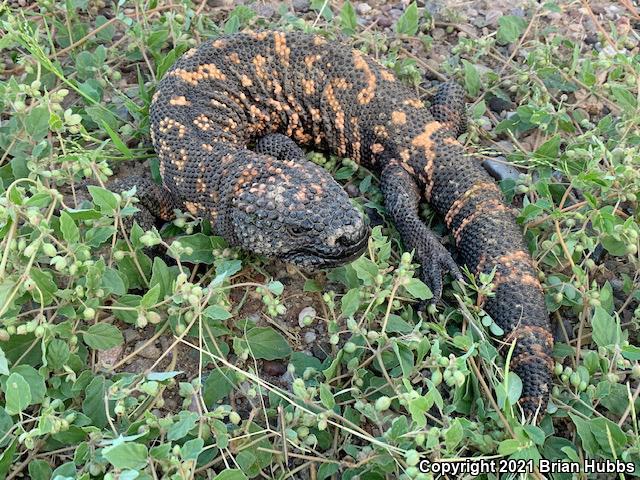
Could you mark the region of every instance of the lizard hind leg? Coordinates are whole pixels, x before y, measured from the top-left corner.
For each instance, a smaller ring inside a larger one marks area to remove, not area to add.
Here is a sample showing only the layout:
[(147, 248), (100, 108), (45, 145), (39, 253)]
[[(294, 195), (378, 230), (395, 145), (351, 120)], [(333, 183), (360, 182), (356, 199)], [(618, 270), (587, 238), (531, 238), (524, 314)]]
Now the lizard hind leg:
[(446, 125), (448, 129), (456, 137), (465, 132), (467, 128), (467, 122), (464, 89), (458, 84), (452, 81), (441, 83), (432, 99), (432, 103), (430, 110), (435, 120)]
[(397, 162), (391, 162), (383, 169), (381, 179), (381, 186), (385, 200), (385, 206), (402, 238), (403, 243), (408, 250), (414, 250), (414, 258), (421, 266), (420, 277), (429, 287), (433, 294), (432, 302), (437, 302), (441, 296), (443, 287), (442, 276), (448, 272), (452, 274), (457, 280), (462, 280), (462, 275), (451, 255), (419, 217), (420, 190), (412, 176)]

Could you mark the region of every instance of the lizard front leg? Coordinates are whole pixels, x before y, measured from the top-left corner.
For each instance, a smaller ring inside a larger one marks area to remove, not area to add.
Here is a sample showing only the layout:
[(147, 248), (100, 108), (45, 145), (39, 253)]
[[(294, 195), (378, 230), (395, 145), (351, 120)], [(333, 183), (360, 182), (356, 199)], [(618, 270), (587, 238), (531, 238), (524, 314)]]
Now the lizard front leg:
[(414, 178), (397, 162), (392, 161), (382, 170), (381, 181), (381, 186), (385, 201), (385, 206), (397, 229), (407, 250), (413, 250), (415, 258), (421, 266), (420, 277), (429, 287), (433, 294), (432, 302), (437, 302), (441, 296), (443, 286), (442, 277), (449, 271), (458, 281), (463, 279), (461, 272), (450, 254), (435, 235), (419, 217), (420, 190)]

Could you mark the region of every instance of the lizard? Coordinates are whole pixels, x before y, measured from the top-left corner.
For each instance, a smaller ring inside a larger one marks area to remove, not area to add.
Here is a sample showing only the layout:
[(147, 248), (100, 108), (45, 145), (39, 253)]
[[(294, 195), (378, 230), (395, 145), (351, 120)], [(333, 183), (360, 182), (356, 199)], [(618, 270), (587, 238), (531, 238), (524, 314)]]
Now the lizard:
[(137, 185), (141, 207), (163, 220), (171, 220), (176, 207), (210, 221), (214, 231), (236, 247), (281, 259), (311, 270), (341, 265), (363, 253), (370, 233), (365, 220), (339, 184), (326, 170), (306, 159), (302, 145), (354, 160), (379, 174), (385, 207), (407, 250), (413, 251), (423, 281), (431, 288), (436, 302), (442, 294), (444, 274), (462, 278), (455, 260), (419, 216), (420, 201), (427, 201), (444, 219), (464, 263), (475, 274), (494, 272), (494, 295), (485, 299), (484, 309), (505, 332), (505, 345), (515, 344), (510, 367), (523, 381), (520, 403), (526, 418), (533, 418), (546, 409), (551, 385), (553, 339), (541, 284), (520, 229), (497, 184), (474, 157), (467, 155), (457, 137), (466, 130), (465, 95), (461, 87), (451, 81), (442, 84), (429, 107), (388, 69), (360, 51), (318, 35), (299, 32), (252, 31), (219, 36), (185, 52), (161, 79), (150, 106), (151, 139), (158, 156), (163, 186), (141, 179), (126, 180)]

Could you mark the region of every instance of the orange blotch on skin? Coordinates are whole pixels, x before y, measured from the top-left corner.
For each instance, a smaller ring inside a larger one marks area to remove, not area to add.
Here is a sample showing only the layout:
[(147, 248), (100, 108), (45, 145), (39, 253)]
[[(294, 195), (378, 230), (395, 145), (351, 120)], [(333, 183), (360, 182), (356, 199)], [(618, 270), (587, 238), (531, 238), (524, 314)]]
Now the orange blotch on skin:
[(445, 222), (448, 228), (450, 228), (454, 218), (459, 213), (466, 203), (469, 198), (479, 191), (487, 189), (491, 189), (497, 192), (498, 189), (494, 182), (480, 182), (473, 185), (458, 198), (453, 202), (445, 216)]
[(404, 100), (403, 104), (406, 105), (410, 106), (414, 108), (424, 108), (424, 103), (420, 100), (416, 98), (412, 98)]
[(394, 75), (389, 71), (385, 69), (381, 69), (380, 72), (381, 77), (386, 81), (393, 82), (395, 82), (396, 79)]
[(289, 64), (290, 49), (287, 45), (286, 38), (285, 34), (278, 32), (274, 32), (274, 45), (276, 54), (281, 58), (282, 62), (285, 66)]
[(253, 83), (250, 78), (246, 75), (242, 75), (240, 79), (241, 79), (241, 83), (243, 87), (248, 87), (252, 85)]
[(199, 177), (196, 181), (196, 191), (197, 193), (201, 193), (205, 192), (207, 187), (206, 186), (205, 182), (200, 178)]
[(375, 75), (368, 64), (359, 51), (355, 50), (353, 52), (353, 60), (355, 69), (363, 72), (366, 85), (363, 89), (358, 92), (357, 97), (358, 104), (364, 105), (370, 103), (375, 96), (376, 84), (377, 80)]
[(384, 151), (384, 147), (382, 144), (378, 143), (374, 143), (371, 147), (371, 149), (372, 153), (377, 154), (381, 153)]
[(405, 124), (407, 119), (405, 113), (401, 111), (393, 111), (391, 115), (392, 123), (396, 125), (403, 125)]
[(185, 208), (194, 216), (198, 214), (199, 208), (199, 204), (194, 202), (185, 202)]
[(177, 106), (190, 106), (191, 102), (187, 100), (184, 96), (174, 96), (169, 101), (170, 105)]

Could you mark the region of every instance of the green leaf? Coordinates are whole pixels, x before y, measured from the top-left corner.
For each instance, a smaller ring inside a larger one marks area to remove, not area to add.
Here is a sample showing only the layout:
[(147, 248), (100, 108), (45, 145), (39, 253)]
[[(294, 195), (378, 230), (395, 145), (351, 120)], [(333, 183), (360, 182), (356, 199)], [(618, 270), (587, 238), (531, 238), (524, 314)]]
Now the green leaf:
[(323, 288), (321, 284), (317, 280), (313, 279), (307, 279), (304, 284), (303, 291), (306, 292), (322, 292)]
[(52, 339), (47, 346), (46, 357), (48, 366), (54, 370), (61, 370), (64, 366), (69, 358), (70, 352), (68, 344), (64, 341), (60, 339)]
[(512, 15), (506, 15), (499, 18), (498, 22), (499, 26), (497, 33), (497, 40), (499, 44), (503, 45), (515, 42), (523, 33), (527, 25), (526, 20), (520, 17)]
[[(214, 247), (213, 238), (198, 232), (197, 234), (187, 236), (179, 237), (179, 241), (184, 248), (189, 247), (193, 249), (193, 253), (191, 254), (182, 253), (179, 260), (194, 263), (213, 264), (215, 259), (213, 253)], [(167, 252), (174, 258), (176, 258), (175, 252), (170, 248)]]
[(150, 308), (154, 306), (158, 302), (160, 293), (160, 284), (156, 284), (149, 290), (145, 293), (141, 300), (140, 305), (144, 308)]
[(119, 203), (117, 198), (113, 192), (97, 186), (90, 185), (87, 188), (89, 191), (95, 205), (99, 208), (101, 212), (106, 213), (112, 213), (118, 207)]
[(561, 141), (561, 137), (559, 135), (555, 135), (544, 143), (534, 152), (534, 157), (550, 161), (556, 160), (559, 155), (559, 150)]
[(113, 325), (105, 322), (100, 322), (89, 327), (83, 335), (84, 341), (89, 347), (95, 350), (106, 350), (122, 344), (124, 341), (123, 335), (119, 329)]
[(9, 447), (0, 451), (0, 478), (2, 479), (6, 478), (6, 475), (13, 463), (13, 458), (18, 445), (18, 441), (15, 437), (13, 441)]
[(237, 469), (227, 469), (214, 477), (213, 480), (247, 480), (247, 478), (241, 470)]
[(479, 74), (474, 64), (471, 63), (466, 60), (463, 60), (464, 68), (464, 73), (465, 85), (466, 89), (470, 96), (475, 97), (479, 94), (481, 86), (481, 82)]
[(199, 416), (195, 412), (181, 411), (178, 416), (178, 421), (169, 427), (167, 431), (167, 439), (171, 441), (178, 440), (185, 437), (192, 429), (194, 429), (198, 421)]
[(426, 300), (433, 297), (432, 293), (426, 284), (425, 284), (420, 280), (416, 278), (411, 278), (406, 285), (404, 285), (405, 290), (415, 298), (422, 300)]
[(349, 0), (347, 0), (344, 4), (340, 12), (340, 24), (343, 32), (348, 35), (353, 35), (357, 28), (357, 21), (355, 9)]
[(188, 441), (184, 443), (180, 450), (181, 452), (181, 456), (183, 460), (196, 460), (201, 452), (204, 446), (204, 440), (201, 438), (197, 438)]
[(63, 237), (66, 241), (70, 243), (76, 243), (79, 239), (79, 230), (72, 217), (66, 211), (62, 211), (60, 217), (60, 226)]
[(4, 408), (0, 405), (0, 450), (7, 445), (12, 437), (8, 433), (12, 428), (14, 424), (12, 418), (8, 414)]
[(110, 267), (106, 267), (103, 275), (101, 281), (101, 286), (106, 290), (108, 294), (114, 294), (119, 296), (126, 295), (127, 289), (123, 280), (121, 276), (118, 271)]
[(7, 380), (6, 384), (5, 399), (6, 403), (5, 408), (6, 412), (10, 415), (17, 415), (23, 411), (31, 404), (32, 398), (29, 385), (22, 375), (16, 373), (12, 373)]
[(355, 271), (359, 279), (363, 281), (367, 284), (372, 284), (379, 272), (377, 264), (365, 256), (363, 255), (350, 264)]
[(629, 113), (633, 113), (637, 108), (637, 101), (635, 97), (629, 90), (627, 87), (613, 85), (610, 87), (613, 95), (622, 109)]
[(462, 439), (464, 434), (463, 427), (460, 419), (455, 419), (450, 426), (446, 431), (444, 435), (445, 443), (447, 450), (453, 452)]
[(83, 413), (92, 419), (94, 425), (100, 428), (106, 426), (107, 422), (107, 414), (105, 410), (105, 402), (104, 398), (107, 392), (108, 385), (103, 375), (100, 375), (93, 378), (92, 380), (85, 390), (85, 399), (82, 404), (82, 409)]
[(222, 367), (211, 372), (204, 383), (203, 392), (203, 398), (207, 407), (210, 409), (214, 408), (216, 403), (228, 395), (233, 389), (236, 383), (235, 375), (232, 370), (225, 367)]
[(592, 318), (592, 337), (595, 343), (600, 347), (606, 347), (612, 345), (619, 345), (622, 333), (618, 322), (611, 316), (601, 306), (597, 306), (594, 311), (594, 314)]
[(49, 305), (53, 300), (58, 289), (57, 285), (54, 280), (51, 272), (42, 270), (34, 267), (30, 271), (30, 275), (36, 284), (38, 288), (31, 291), (31, 295), (34, 301), (44, 306)]
[(349, 317), (353, 316), (358, 309), (360, 305), (360, 288), (353, 288), (348, 291), (341, 299), (341, 305), (342, 313), (345, 317)]
[(146, 446), (138, 443), (131, 442), (127, 442), (104, 448), (102, 451), (102, 456), (117, 469), (134, 469), (139, 470), (144, 468), (147, 464), (148, 450)]
[(206, 308), (203, 312), (204, 316), (213, 320), (226, 320), (232, 317), (230, 312), (224, 308), (218, 305), (213, 305)]
[(520, 441), (516, 439), (507, 439), (499, 443), (498, 449), (498, 453), (501, 455), (507, 456), (512, 454), (520, 449), (521, 447)]
[[(46, 387), (45, 380), (41, 374), (33, 367), (29, 365), (17, 365), (11, 369), (10, 373), (16, 373), (22, 376), (29, 386), (31, 394), (31, 404), (38, 404), (43, 402), (46, 394)], [(2, 389), (6, 391), (7, 378), (3, 378), (1, 382), (2, 384)]]
[[(92, 247), (98, 247), (111, 238), (116, 231), (113, 226), (101, 226), (99, 227), (95, 227), (88, 230), (85, 235), (85, 240), (87, 244)], [(128, 261), (128, 258), (124, 259)]]
[(411, 36), (416, 34), (418, 30), (418, 11), (416, 2), (412, 2), (403, 13), (398, 20), (395, 27), (396, 32), (401, 34), (405, 34)]
[(153, 258), (152, 276), (149, 284), (151, 288), (156, 285), (160, 285), (160, 293), (159, 298), (162, 299), (168, 294), (172, 294), (172, 288), (171, 286), (174, 280), (179, 274), (179, 270), (177, 266), (173, 266), (169, 267), (160, 257), (157, 256)]
[(322, 383), (319, 386), (320, 399), (322, 403), (326, 408), (330, 410), (334, 408), (336, 403), (333, 395), (330, 388), (326, 384)]
[(29, 462), (28, 467), (28, 471), (31, 479), (36, 480), (47, 480), (51, 479), (52, 469), (46, 461), (34, 459)]
[(318, 469), (317, 476), (318, 480), (325, 480), (333, 475), (339, 471), (340, 465), (337, 463), (323, 463)]
[(103, 127), (111, 138), (113, 142), (115, 147), (128, 159), (132, 159), (133, 155), (132, 153), (117, 133), (103, 120), (102, 125)]
[(281, 334), (271, 327), (258, 327), (250, 329), (246, 334), (246, 340), (251, 351), (254, 357), (258, 359), (273, 360), (287, 357), (292, 351), (286, 340)]
[(284, 289), (284, 285), (279, 281), (271, 281), (267, 286), (268, 290), (274, 294), (276, 295), (280, 295), (283, 293)]
[(8, 361), (2, 348), (0, 348), (0, 375), (9, 375)]

